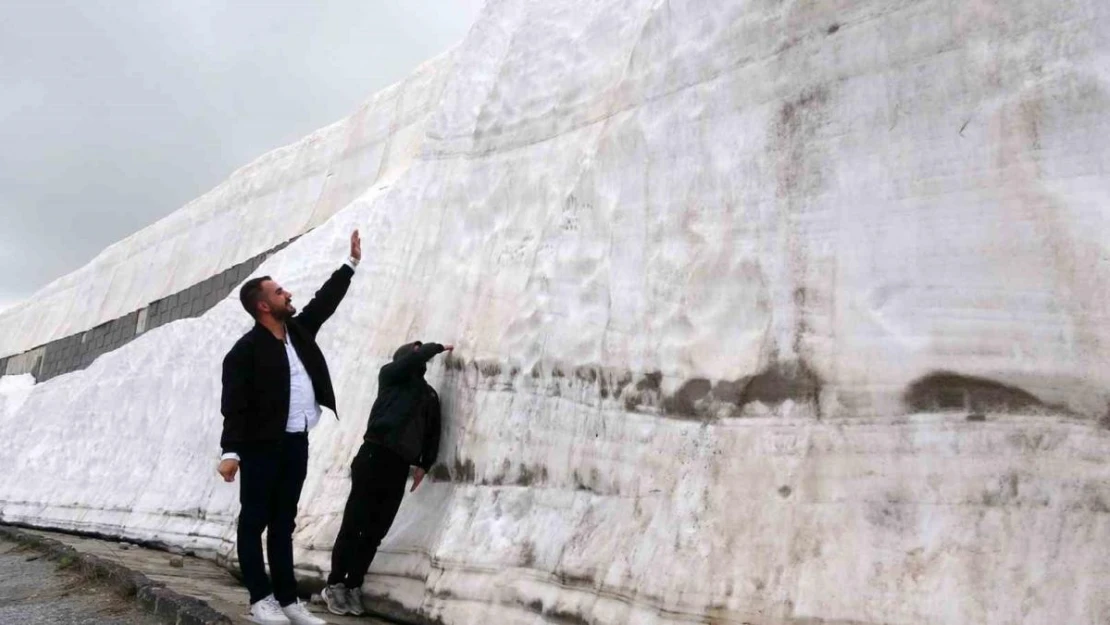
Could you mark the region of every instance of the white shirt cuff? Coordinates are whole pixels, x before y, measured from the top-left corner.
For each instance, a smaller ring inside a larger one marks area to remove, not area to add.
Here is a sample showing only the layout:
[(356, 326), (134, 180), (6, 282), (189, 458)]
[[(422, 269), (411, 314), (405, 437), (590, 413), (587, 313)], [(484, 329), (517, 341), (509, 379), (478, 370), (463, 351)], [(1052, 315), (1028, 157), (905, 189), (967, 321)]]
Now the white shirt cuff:
[(240, 456), (236, 453), (232, 452), (228, 452), (221, 455), (221, 461), (231, 459), (236, 461), (240, 461)]
[(356, 270), (358, 265), (360, 261), (352, 257), (348, 257), (348, 259), (344, 263), (352, 269), (352, 270)]

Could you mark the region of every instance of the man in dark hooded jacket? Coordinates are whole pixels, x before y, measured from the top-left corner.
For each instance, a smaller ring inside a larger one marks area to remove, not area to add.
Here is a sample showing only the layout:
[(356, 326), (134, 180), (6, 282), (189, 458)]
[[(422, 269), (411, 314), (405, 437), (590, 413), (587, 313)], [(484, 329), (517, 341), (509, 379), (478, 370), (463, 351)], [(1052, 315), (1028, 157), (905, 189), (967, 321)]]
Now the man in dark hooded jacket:
[(413, 342), (398, 348), (391, 361), (380, 369), (378, 395), (372, 408), (364, 441), (351, 466), (352, 485), (332, 555), (332, 569), (323, 596), (331, 613), (363, 615), (361, 588), (366, 574), (381, 541), (392, 524), (401, 502), (411, 466), (416, 466), (411, 492), (415, 490), (436, 460), (440, 437), (441, 424), (439, 399), (434, 389), (425, 381), (426, 363), (441, 352), (453, 350), (453, 346), (430, 343)]

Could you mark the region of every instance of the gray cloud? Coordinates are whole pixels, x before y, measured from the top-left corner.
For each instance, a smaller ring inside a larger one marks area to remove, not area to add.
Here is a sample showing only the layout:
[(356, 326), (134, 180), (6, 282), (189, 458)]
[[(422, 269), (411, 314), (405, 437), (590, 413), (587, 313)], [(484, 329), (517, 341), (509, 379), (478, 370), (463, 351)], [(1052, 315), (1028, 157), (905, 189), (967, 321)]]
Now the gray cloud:
[(299, 2), (246, 2), (241, 0), (7, 1), (0, 8), (0, 303), (2, 309), (88, 261), (106, 246), (151, 223), (215, 186), (235, 169), (262, 154), (347, 115), (374, 92), (406, 76), (415, 66), (460, 41), (479, 13), (482, 0), (303, 0)]

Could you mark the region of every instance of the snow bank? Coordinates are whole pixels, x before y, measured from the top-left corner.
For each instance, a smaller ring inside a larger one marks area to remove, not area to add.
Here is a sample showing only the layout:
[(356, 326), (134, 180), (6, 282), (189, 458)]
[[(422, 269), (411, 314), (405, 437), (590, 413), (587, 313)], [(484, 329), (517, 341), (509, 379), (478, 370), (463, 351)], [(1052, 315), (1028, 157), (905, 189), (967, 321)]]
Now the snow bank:
[(6, 424), (13, 423), (23, 404), (26, 400), (35, 384), (34, 376), (27, 374), (21, 375), (0, 376), (0, 415)]
[[(1108, 41), (1110, 5), (1099, 0), (942, 2), (531, 2), (494, 0), (464, 42), (350, 118), (244, 168), (218, 190), (129, 240), (0, 319), (4, 349), (15, 350), (116, 314), (316, 225), (260, 267), (304, 299), (341, 262), (350, 228), (363, 231), (365, 259), (344, 304), (319, 337), (336, 381), (340, 418), (316, 429), (295, 544), (304, 576), (324, 569), (348, 487), (348, 469), (376, 390), (375, 374), (398, 344), (414, 338), (456, 342), (457, 358), (437, 362), (429, 374), (445, 402), (446, 431), (435, 479), (407, 498), (368, 580), (367, 592), (444, 623), (533, 622), (660, 623), (1104, 623), (1110, 616), (1110, 435), (1105, 429), (1110, 371), (1110, 270)], [(36, 386), (18, 410), (4, 412), (0, 506), (2, 518), (232, 552), (237, 490), (216, 478), (220, 357), (250, 324), (233, 296), (203, 316), (161, 326), (82, 370)], [(163, 251), (131, 263), (132, 242)], [(69, 290), (106, 294), (92, 310)]]

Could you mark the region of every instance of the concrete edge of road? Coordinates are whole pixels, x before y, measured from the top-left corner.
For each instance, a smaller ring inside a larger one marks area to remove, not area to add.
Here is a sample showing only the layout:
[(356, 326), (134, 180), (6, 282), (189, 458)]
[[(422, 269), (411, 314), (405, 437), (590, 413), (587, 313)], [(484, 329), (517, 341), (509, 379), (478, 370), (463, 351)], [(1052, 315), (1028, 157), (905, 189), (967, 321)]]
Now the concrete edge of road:
[(61, 565), (76, 572), (87, 580), (106, 585), (122, 596), (132, 598), (144, 610), (158, 616), (161, 620), (179, 625), (231, 625), (233, 621), (229, 616), (214, 609), (204, 601), (175, 592), (152, 580), (142, 573), (90, 554), (83, 554), (71, 547), (53, 539), (32, 534), (15, 527), (0, 524), (0, 538), (35, 549)]

